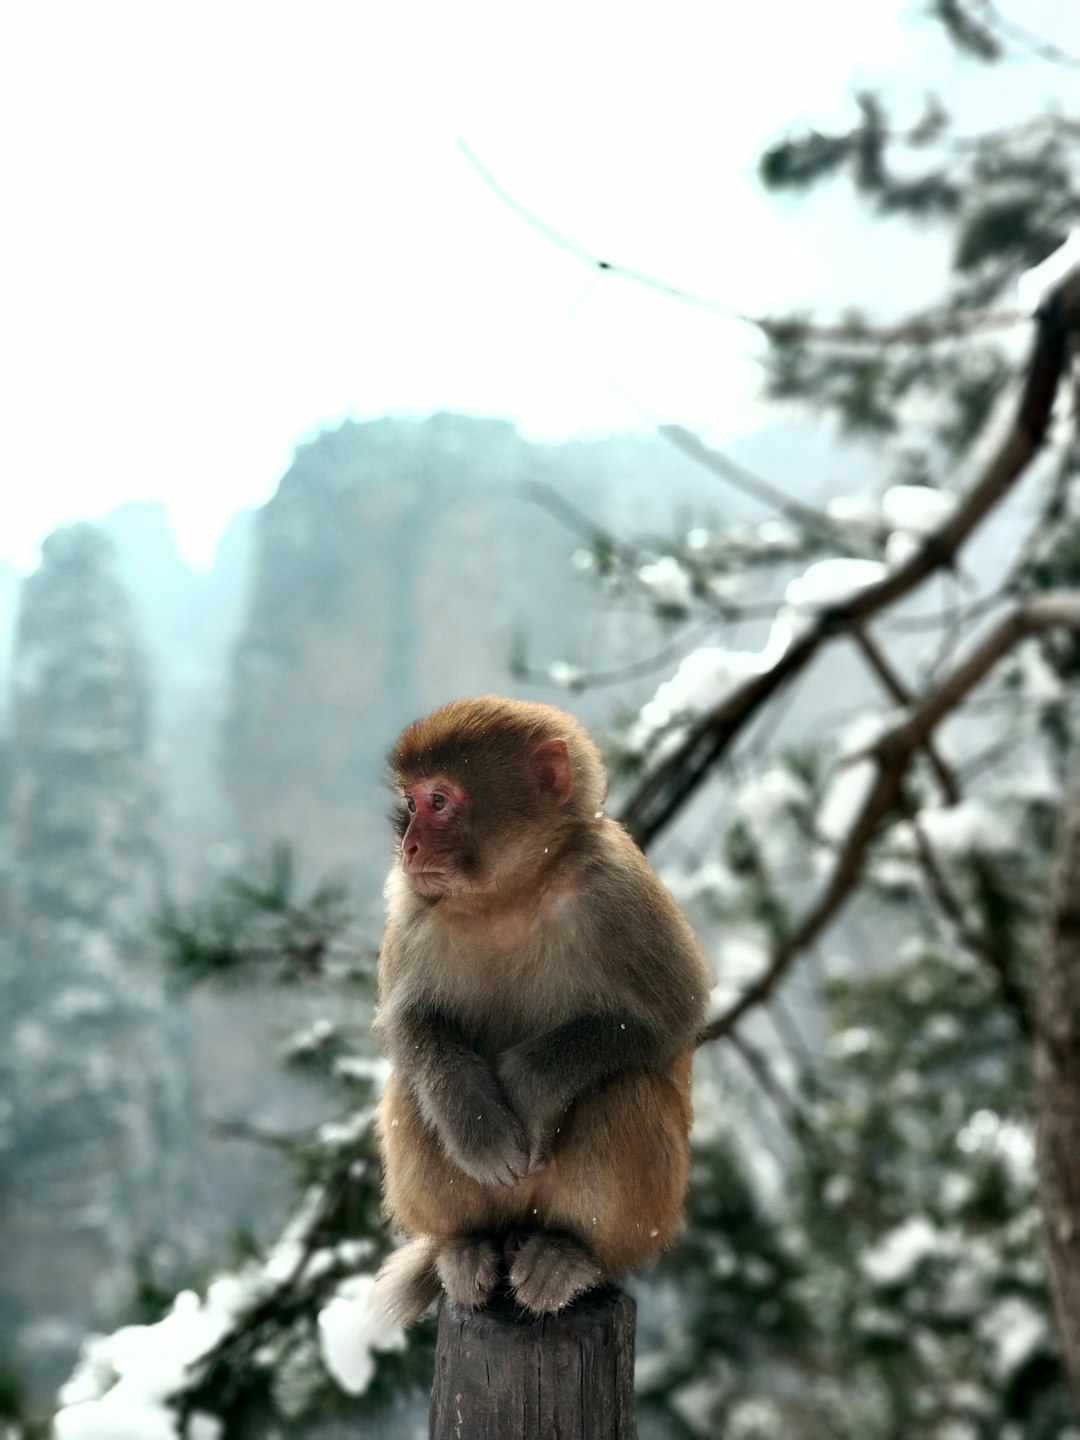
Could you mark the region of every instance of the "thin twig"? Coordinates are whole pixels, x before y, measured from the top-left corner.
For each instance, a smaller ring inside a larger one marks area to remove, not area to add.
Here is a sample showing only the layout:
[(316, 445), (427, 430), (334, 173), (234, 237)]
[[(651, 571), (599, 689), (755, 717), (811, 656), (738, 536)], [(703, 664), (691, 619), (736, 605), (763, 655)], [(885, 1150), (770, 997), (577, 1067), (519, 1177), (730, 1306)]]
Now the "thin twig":
[(1012, 325), (1024, 318), (1018, 311), (969, 317), (952, 316), (912, 321), (891, 328), (856, 325), (819, 326), (800, 320), (750, 315), (729, 304), (673, 284), (601, 255), (561, 232), (522, 203), (496, 178), (463, 137), (458, 137), (457, 147), (483, 182), (505, 206), (550, 243), (592, 268), (597, 274), (610, 274), (693, 307), (750, 325), (776, 340), (811, 338), (823, 342), (878, 346), (899, 341), (920, 345), (947, 338), (961, 338), (977, 331)]
[(619, 540), (609, 531), (564, 497), (555, 486), (546, 481), (530, 480), (519, 484), (518, 490), (522, 497), (546, 510), (569, 530), (592, 544), (600, 544), (606, 546), (626, 564), (635, 567), (640, 564), (640, 553), (632, 546)]
[(1002, 997), (1025, 1037), (1031, 1037), (1032, 1027), (1029, 998), (1010, 972), (1003, 953), (993, 937), (972, 926), (964, 912), (963, 905), (953, 890), (913, 808), (905, 803), (904, 808), (913, 830), (919, 863), (931, 892), (939, 907), (952, 924), (959, 939), (970, 951), (985, 962), (996, 978)]
[(490, 190), (516, 215), (555, 246), (602, 273), (608, 273), (697, 308), (756, 326), (758, 322), (736, 308), (648, 275), (618, 262), (606, 259), (565, 235), (529, 209), (510, 193), (483, 163), (465, 139), (459, 136), (457, 143), (459, 150)]
[(729, 1037), (735, 1050), (763, 1092), (767, 1096), (785, 1127), (795, 1136), (804, 1136), (809, 1130), (809, 1124), (804, 1113), (779, 1080), (765, 1055), (748, 1041), (743, 1034), (734, 1034)]
[(1069, 68), (1080, 69), (1080, 58), (1056, 43), (1005, 15), (993, 0), (975, 0), (978, 9), (982, 11), (983, 21), (1009, 40), (1022, 46), (1039, 59)]
[(804, 527), (833, 542), (841, 543), (845, 548), (850, 545), (850, 535), (821, 511), (804, 504), (786, 492), (705, 443), (685, 426), (664, 423), (658, 427), (658, 434), (667, 442), (737, 490), (774, 509)]

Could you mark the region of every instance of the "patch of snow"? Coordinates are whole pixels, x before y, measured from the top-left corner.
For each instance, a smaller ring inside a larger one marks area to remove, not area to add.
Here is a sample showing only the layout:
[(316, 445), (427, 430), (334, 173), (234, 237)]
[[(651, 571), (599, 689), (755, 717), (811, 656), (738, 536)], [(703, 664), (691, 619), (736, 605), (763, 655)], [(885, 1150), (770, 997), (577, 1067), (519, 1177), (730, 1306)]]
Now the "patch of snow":
[(664, 869), (661, 879), (683, 908), (691, 907), (697, 903), (711, 900), (721, 905), (734, 901), (741, 893), (741, 883), (728, 867), (718, 860), (713, 859), (689, 871), (678, 868)]
[(799, 531), (787, 521), (775, 517), (766, 520), (757, 526), (755, 534), (757, 546), (761, 551), (778, 554), (787, 554), (797, 550), (802, 542)]
[(1070, 272), (1080, 264), (1080, 227), (1075, 227), (1063, 244), (1042, 262), (1021, 274), (1017, 283), (1017, 296), (1020, 309), (1030, 315), (1034, 315), (1050, 293)]
[(262, 1274), (270, 1284), (282, 1283), (290, 1278), (302, 1262), (311, 1229), (321, 1212), (323, 1203), (323, 1192), (320, 1186), (311, 1186), (263, 1263)]
[(794, 608), (822, 608), (842, 602), (858, 591), (881, 581), (887, 574), (886, 567), (879, 561), (846, 557), (838, 557), (815, 562), (786, 586), (785, 603)]
[(993, 1348), (996, 1374), (1000, 1381), (1006, 1382), (1040, 1350), (1049, 1347), (1050, 1337), (1045, 1316), (1021, 1296), (1009, 1296), (999, 1302), (981, 1323), (980, 1332)]
[(957, 497), (951, 492), (926, 486), (900, 484), (885, 490), (881, 504), (883, 521), (889, 529), (923, 537), (933, 534), (950, 518), (957, 505)]
[(723, 1397), (723, 1387), (710, 1378), (700, 1378), (680, 1386), (671, 1393), (671, 1405), (687, 1426), (696, 1433), (706, 1435), (714, 1432), (713, 1418), (716, 1408)]
[(401, 1325), (389, 1324), (370, 1304), (374, 1275), (360, 1275), (343, 1282), (317, 1316), (320, 1351), (327, 1370), (342, 1389), (352, 1395), (362, 1394), (375, 1374), (375, 1353), (404, 1349), (405, 1337)]
[(364, 1136), (370, 1127), (372, 1116), (371, 1110), (360, 1110), (342, 1120), (325, 1122), (318, 1129), (317, 1136), (320, 1143), (328, 1147), (341, 1148), (358, 1143)]
[(722, 647), (703, 647), (684, 657), (674, 676), (659, 686), (654, 697), (643, 706), (638, 720), (631, 730), (629, 742), (634, 750), (644, 749), (652, 738), (674, 721), (697, 716), (712, 709), (728, 696), (741, 682), (762, 670), (762, 655), (758, 652), (735, 651)]
[(829, 1045), (830, 1054), (840, 1059), (850, 1058), (868, 1052), (874, 1047), (875, 1041), (874, 1032), (861, 1026), (847, 1028), (831, 1038)]
[(908, 531), (896, 530), (890, 533), (886, 541), (885, 556), (886, 564), (890, 570), (897, 570), (907, 563), (921, 546), (920, 538)]
[(690, 610), (693, 599), (693, 587), (692, 578), (678, 560), (671, 556), (663, 556), (654, 563), (642, 566), (638, 572), (638, 580), (649, 591), (656, 602), (664, 606), (682, 610)]
[(975, 1423), (964, 1419), (953, 1418), (946, 1421), (934, 1431), (934, 1440), (979, 1440), (982, 1431)]
[[(85, 1343), (76, 1371), (59, 1392), (59, 1409), (54, 1421), (55, 1440), (176, 1440), (178, 1433), (175, 1411), (166, 1403), (188, 1380), (188, 1368), (217, 1344), (234, 1320), (235, 1290), (210, 1287), (205, 1302), (188, 1290), (178, 1295), (169, 1314), (155, 1324), (127, 1326), (106, 1337), (93, 1337)], [(201, 1416), (200, 1420), (202, 1440), (217, 1440), (221, 1431), (211, 1417)]]
[(861, 1257), (861, 1267), (871, 1281), (880, 1285), (895, 1285), (906, 1280), (923, 1260), (942, 1251), (942, 1236), (935, 1226), (923, 1216), (915, 1216), (893, 1229)]
[(580, 687), (586, 682), (588, 672), (584, 666), (564, 661), (554, 661), (549, 667), (549, 677), (554, 684), (562, 688), (570, 690)]
[(1041, 752), (1036, 755), (1027, 755), (1013, 764), (995, 787), (996, 793), (1009, 799), (1028, 803), (1037, 802), (1052, 803), (1055, 807), (1060, 804), (1062, 793), (1061, 780), (1054, 772), (1045, 754)]
[(312, 1053), (330, 1042), (337, 1034), (337, 1026), (329, 1019), (318, 1019), (301, 1031), (297, 1032), (288, 1039), (283, 1047), (283, 1053), (287, 1056), (295, 1056)]
[(367, 1057), (350, 1055), (340, 1057), (335, 1060), (333, 1067), (335, 1073), (343, 1078), (362, 1081), (370, 1081), (381, 1091), (389, 1077), (392, 1068), (389, 1061), (382, 1057)]
[(1050, 667), (1042, 650), (1035, 642), (1030, 641), (1021, 647), (1019, 653), (1021, 677), (1026, 695), (1037, 702), (1049, 704), (1062, 700), (1066, 694), (1066, 688), (1059, 674)]
[(706, 1022), (711, 1023), (720, 1018), (741, 996), (745, 989), (761, 975), (770, 963), (771, 955), (767, 946), (760, 940), (734, 934), (726, 934), (720, 946), (719, 965), (721, 977), (711, 990), (707, 1002)]
[(941, 855), (957, 857), (976, 853), (997, 854), (1016, 850), (1019, 842), (1015, 829), (1008, 824), (1000, 809), (993, 809), (981, 800), (966, 800), (952, 806), (924, 809), (916, 816), (919, 828), (934, 851)]
[(882, 509), (880, 496), (872, 492), (864, 491), (849, 495), (835, 497), (827, 502), (825, 513), (830, 520), (839, 525), (853, 529), (872, 533), (878, 530), (882, 523)]
[(752, 779), (739, 788), (735, 797), (736, 813), (753, 828), (769, 826), (786, 811), (805, 801), (807, 794), (806, 785), (785, 766), (773, 766), (763, 774)]

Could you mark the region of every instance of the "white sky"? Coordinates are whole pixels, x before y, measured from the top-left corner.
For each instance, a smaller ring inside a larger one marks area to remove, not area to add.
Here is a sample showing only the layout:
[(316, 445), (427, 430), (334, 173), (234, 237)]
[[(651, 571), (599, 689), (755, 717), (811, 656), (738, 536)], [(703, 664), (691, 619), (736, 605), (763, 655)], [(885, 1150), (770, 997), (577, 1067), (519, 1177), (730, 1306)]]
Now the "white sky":
[[(886, 233), (877, 226), (874, 252), (852, 240), (839, 195), (804, 206), (764, 199), (752, 178), (758, 151), (790, 122), (843, 123), (852, 90), (903, 73), (913, 97), (935, 85), (1001, 119), (1033, 98), (1027, 67), (977, 73), (955, 59), (913, 0), (769, 0), (629, 6), (622, 0), (554, 0), (528, 7), (503, 0), (457, 0), (451, 4), (170, 0), (9, 0), (0, 23), (0, 552), (27, 568), (51, 526), (132, 498), (161, 497), (169, 506), (184, 554), (204, 565), (232, 511), (271, 495), (298, 439), (347, 415), (423, 414), (442, 407), (509, 417), (536, 438), (640, 427), (628, 395), (664, 416), (726, 435), (754, 426), (754, 332), (589, 271), (528, 228), (487, 190), (455, 145), (461, 135), (520, 201), (581, 244), (747, 311), (896, 293)], [(1075, 0), (1029, 0), (1012, 11), (1065, 44), (1080, 40)]]

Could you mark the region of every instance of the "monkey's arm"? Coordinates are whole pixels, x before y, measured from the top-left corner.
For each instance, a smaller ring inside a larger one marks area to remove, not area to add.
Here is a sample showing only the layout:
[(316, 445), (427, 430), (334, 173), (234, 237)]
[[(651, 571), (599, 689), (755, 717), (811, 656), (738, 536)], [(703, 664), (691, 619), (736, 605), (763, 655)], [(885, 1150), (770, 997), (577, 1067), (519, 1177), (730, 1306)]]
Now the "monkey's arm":
[(391, 1007), (378, 1026), (395, 1066), (416, 1095), (424, 1118), (436, 1131), (449, 1157), (467, 1174), (480, 1183), (511, 1187), (528, 1172), (529, 1148), (525, 1132), (488, 1062), (471, 1048), (461, 1031), (443, 1013), (420, 1004), (405, 1008)]
[(579, 1014), (506, 1050), (496, 1061), (496, 1073), (512, 1105), (530, 1132), (532, 1169), (542, 1160), (563, 1112), (579, 1096), (619, 1071), (635, 1068), (667, 1072), (677, 1056), (693, 1044), (702, 1026), (709, 976), (700, 945), (680, 911), (620, 826), (603, 832), (609, 858), (583, 879), (579, 903), (571, 918), (576, 928), (581, 969), (592, 976), (592, 1001), (583, 1005)]

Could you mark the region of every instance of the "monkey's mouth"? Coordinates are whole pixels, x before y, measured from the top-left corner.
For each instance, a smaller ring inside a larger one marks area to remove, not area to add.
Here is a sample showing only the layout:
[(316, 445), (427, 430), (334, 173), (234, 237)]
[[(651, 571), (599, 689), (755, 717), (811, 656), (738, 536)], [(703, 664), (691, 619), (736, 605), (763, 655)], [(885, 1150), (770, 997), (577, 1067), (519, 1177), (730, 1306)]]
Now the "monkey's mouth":
[(450, 878), (449, 873), (443, 870), (431, 869), (405, 870), (406, 878), (411, 887), (420, 895), (429, 897), (443, 894), (449, 886)]

